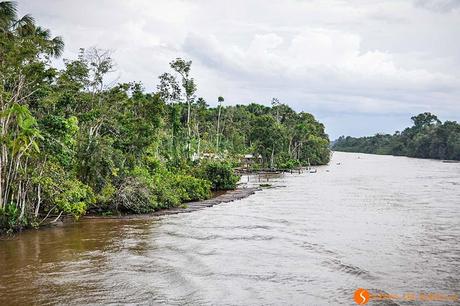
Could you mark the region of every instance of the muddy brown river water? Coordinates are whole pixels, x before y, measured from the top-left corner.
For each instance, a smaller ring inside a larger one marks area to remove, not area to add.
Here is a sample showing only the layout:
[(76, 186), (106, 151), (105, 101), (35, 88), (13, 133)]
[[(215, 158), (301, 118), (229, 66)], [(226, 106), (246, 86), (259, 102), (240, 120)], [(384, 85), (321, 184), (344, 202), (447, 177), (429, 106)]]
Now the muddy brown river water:
[[(265, 189), (247, 198), (194, 212), (151, 219), (131, 220), (86, 220), (62, 227), (25, 232), (9, 240), (0, 240), (0, 305), (32, 305), (133, 304), (158, 305), (354, 305), (353, 292), (360, 287), (395, 295), (416, 294), (460, 295), (460, 164), (428, 160), (336, 152), (329, 166), (319, 167), (317, 173), (289, 174), (269, 180), (275, 188)], [(442, 305), (459, 303), (444, 301), (398, 301), (398, 305)], [(371, 300), (368, 305), (393, 304), (388, 301), (379, 302)], [(250, 177), (250, 184), (258, 184), (257, 177)]]

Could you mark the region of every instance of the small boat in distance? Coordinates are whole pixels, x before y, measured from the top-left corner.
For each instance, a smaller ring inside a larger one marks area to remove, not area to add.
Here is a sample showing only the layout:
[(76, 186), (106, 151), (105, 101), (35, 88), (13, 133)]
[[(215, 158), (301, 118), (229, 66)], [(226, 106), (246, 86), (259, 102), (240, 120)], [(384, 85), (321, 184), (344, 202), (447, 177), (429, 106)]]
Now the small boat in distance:
[(309, 173), (317, 173), (317, 169), (311, 169), (310, 168)]

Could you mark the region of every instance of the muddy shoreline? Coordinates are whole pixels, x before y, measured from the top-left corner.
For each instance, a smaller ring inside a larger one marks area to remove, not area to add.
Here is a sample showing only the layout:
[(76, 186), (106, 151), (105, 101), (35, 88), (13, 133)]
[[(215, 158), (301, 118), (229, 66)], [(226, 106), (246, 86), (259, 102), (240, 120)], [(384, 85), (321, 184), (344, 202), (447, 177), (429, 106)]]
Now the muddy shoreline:
[[(132, 219), (148, 219), (163, 216), (197, 211), (209, 207), (242, 199), (248, 197), (258, 191), (263, 189), (259, 187), (240, 187), (236, 189), (227, 191), (212, 198), (206, 200), (183, 203), (184, 207), (165, 208), (148, 214), (125, 214), (104, 216), (93, 214), (84, 215), (79, 220), (75, 220), (72, 216), (62, 216), (57, 222), (48, 222), (43, 224), (34, 230), (40, 230), (48, 228), (64, 226), (84, 220), (100, 220), (117, 219), (121, 220)], [(18, 235), (35, 229), (33, 228), (28, 228), (12, 233), (0, 233), (0, 240), (7, 240)], [(51, 219), (57, 216), (50, 216)]]
[(206, 200), (190, 202), (184, 203), (184, 207), (178, 207), (162, 209), (151, 213), (145, 214), (137, 214), (115, 215), (108, 216), (92, 215), (86, 215), (80, 218), (80, 220), (101, 219), (146, 219), (154, 217), (177, 214), (182, 213), (187, 213), (197, 211), (209, 207), (242, 199), (248, 197), (258, 191), (263, 189), (259, 187), (252, 188), (248, 187), (249, 188), (238, 188), (234, 190), (230, 190), (224, 193), (212, 198)]

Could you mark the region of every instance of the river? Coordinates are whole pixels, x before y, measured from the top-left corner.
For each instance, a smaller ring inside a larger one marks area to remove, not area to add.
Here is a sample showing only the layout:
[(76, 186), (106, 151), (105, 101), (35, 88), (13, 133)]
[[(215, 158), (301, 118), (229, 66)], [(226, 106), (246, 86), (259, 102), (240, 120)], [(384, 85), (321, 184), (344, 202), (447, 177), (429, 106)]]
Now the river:
[[(318, 167), (318, 173), (289, 174), (270, 179), (273, 188), (264, 189), (245, 199), (190, 213), (138, 220), (86, 220), (66, 226), (26, 232), (8, 240), (0, 240), (0, 305), (60, 304), (65, 305), (97, 304), (250, 305), (354, 305), (353, 292), (360, 287), (392, 294), (425, 293), (460, 296), (460, 164), (411, 158), (335, 152), (329, 166)], [(251, 176), (249, 184), (258, 184), (257, 178)], [(413, 305), (413, 302), (396, 301), (401, 305)], [(424, 302), (428, 305), (439, 305), (447, 303)], [(368, 305), (377, 305), (375, 300)]]

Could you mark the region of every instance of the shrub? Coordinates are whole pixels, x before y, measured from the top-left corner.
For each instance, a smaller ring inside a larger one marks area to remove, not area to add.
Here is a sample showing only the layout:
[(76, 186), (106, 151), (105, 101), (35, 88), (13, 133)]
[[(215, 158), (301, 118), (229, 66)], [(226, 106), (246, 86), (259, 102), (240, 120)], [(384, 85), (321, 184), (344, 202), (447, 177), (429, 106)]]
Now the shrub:
[(179, 174), (174, 174), (168, 171), (162, 171), (152, 176), (149, 184), (156, 197), (156, 200), (160, 208), (177, 207), (183, 202), (207, 199), (211, 196), (211, 185), (209, 181), (193, 177), (194, 176)]
[(157, 204), (159, 208), (165, 208), (176, 207), (180, 205), (182, 200), (182, 192), (178, 191), (173, 188), (174, 184), (174, 175), (169, 172), (165, 171), (154, 175), (150, 183), (151, 188), (156, 198)]
[(104, 185), (104, 186), (96, 197), (97, 203), (104, 205), (105, 204), (109, 203), (113, 197), (116, 194), (116, 190), (114, 186), (109, 182)]
[(181, 202), (190, 201), (203, 200), (209, 198), (211, 195), (211, 182), (206, 180), (193, 177), (189, 175), (175, 175), (175, 189), (180, 192), (181, 196)]
[(277, 161), (277, 168), (282, 169), (294, 169), (302, 165), (301, 164), (298, 160), (287, 158), (283, 158), (285, 159), (281, 159), (278, 163)]
[(12, 203), (7, 205), (3, 208), (0, 208), (0, 233), (3, 231), (9, 231), (14, 230), (20, 227), (21, 223), (19, 219), (20, 213), (19, 209), (18, 209), (14, 203)]
[(216, 161), (211, 161), (201, 165), (198, 170), (198, 177), (210, 181), (212, 190), (226, 190), (235, 189), (236, 185), (240, 178), (238, 175), (235, 175), (233, 169), (229, 163)]
[(114, 210), (121, 211), (127, 211), (137, 213), (146, 213), (150, 212), (154, 210), (156, 206), (156, 199), (154, 195), (150, 189), (141, 179), (133, 177), (127, 177), (123, 182), (119, 188), (118, 192), (115, 195), (111, 203)]
[(112, 209), (132, 212), (135, 213), (148, 213), (162, 208), (179, 207), (183, 202), (207, 199), (211, 196), (211, 184), (209, 181), (182, 174), (175, 174), (164, 169), (158, 169), (156, 173), (152, 174), (148, 168), (136, 166), (133, 170), (130, 176), (126, 178), (120, 187), (118, 192), (112, 201)]
[(69, 179), (64, 181), (61, 192), (56, 195), (53, 201), (61, 211), (71, 214), (76, 218), (82, 215), (86, 212), (87, 205), (95, 202), (95, 198), (92, 189), (88, 186), (77, 180), (76, 179), (72, 180)]
[(78, 180), (69, 176), (59, 164), (50, 162), (47, 162), (46, 166), (42, 174), (33, 178), (35, 183), (41, 185), (45, 200), (45, 207), (51, 208), (55, 206), (58, 210), (73, 215), (76, 219), (85, 213), (88, 206), (95, 203), (96, 199), (93, 192), (92, 188)]

